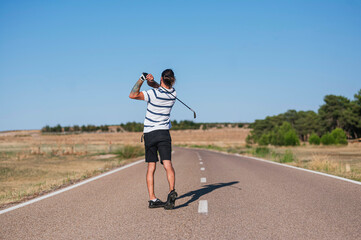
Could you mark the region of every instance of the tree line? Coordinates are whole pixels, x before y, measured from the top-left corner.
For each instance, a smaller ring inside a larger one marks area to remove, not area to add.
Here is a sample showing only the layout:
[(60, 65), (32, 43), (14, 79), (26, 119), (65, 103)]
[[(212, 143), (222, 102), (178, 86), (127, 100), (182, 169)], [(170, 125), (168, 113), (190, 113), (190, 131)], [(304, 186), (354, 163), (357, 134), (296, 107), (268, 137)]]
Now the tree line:
[(48, 125), (47, 125), (40, 130), (44, 133), (62, 133), (62, 132), (66, 133), (79, 132), (94, 132), (98, 131), (107, 132), (109, 131), (109, 126), (107, 125), (102, 125), (98, 126), (94, 125), (84, 125), (80, 126), (78, 125), (70, 126), (66, 126), (62, 127), (60, 124), (55, 125), (57, 126), (52, 127)]
[(172, 130), (179, 130), (196, 129), (200, 129), (205, 130), (213, 128), (218, 128), (229, 127), (236, 128), (234, 127), (239, 127), (239, 128), (243, 127), (245, 123), (229, 123), (225, 122), (207, 123), (198, 123), (191, 121), (187, 120), (179, 121), (179, 122), (175, 120), (173, 121), (171, 121), (172, 126)]
[[(192, 121), (186, 120), (179, 121), (175, 120), (171, 122), (172, 128), (170, 129), (175, 130), (182, 130), (201, 129), (206, 130), (212, 128), (222, 128), (226, 126), (229, 127), (239, 127), (239, 128), (243, 127), (245, 123), (197, 123)], [(133, 132), (142, 132), (143, 130), (143, 123), (132, 122), (128, 122), (128, 123), (119, 125), (126, 131)]]
[[(247, 139), (248, 142), (254, 142), (263, 145), (271, 144), (274, 145), (298, 145), (300, 141), (309, 141), (311, 136), (313, 140), (319, 138), (320, 142), (325, 145), (330, 144), (346, 144), (345, 139), (353, 139), (361, 137), (361, 89), (354, 96), (354, 100), (350, 100), (346, 97), (333, 95), (326, 95), (324, 98), (324, 104), (320, 106), (317, 113), (313, 111), (304, 111), (288, 110), (287, 112), (274, 116), (268, 116), (264, 119), (256, 121), (249, 126), (252, 128), (251, 134)], [(318, 140), (309, 142), (316, 145)]]
[[(103, 125), (99, 126), (93, 125), (86, 125), (78, 126), (80, 125), (68, 126), (62, 126), (59, 124), (53, 127), (47, 125), (40, 130), (44, 133), (66, 133), (89, 132), (97, 132), (95, 131), (108, 132), (110, 131), (109, 125)], [(191, 121), (185, 120), (177, 122), (179, 121), (173, 120), (175, 121), (171, 121), (172, 126), (172, 130), (181, 130), (198, 129), (202, 129), (204, 130), (212, 128), (222, 128), (226, 126), (229, 127), (243, 127), (245, 123), (198, 123)], [(143, 123), (136, 122), (132, 122), (122, 123), (116, 127), (117, 132), (123, 131), (134, 132), (142, 132), (144, 127)]]

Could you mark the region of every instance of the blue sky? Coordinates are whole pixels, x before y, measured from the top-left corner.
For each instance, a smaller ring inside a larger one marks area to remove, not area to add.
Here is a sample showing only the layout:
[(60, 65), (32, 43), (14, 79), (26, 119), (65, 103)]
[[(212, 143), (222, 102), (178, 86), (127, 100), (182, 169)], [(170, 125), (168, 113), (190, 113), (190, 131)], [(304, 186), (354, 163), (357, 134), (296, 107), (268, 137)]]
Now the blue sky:
[[(351, 99), (361, 86), (361, 1), (109, 1), (0, 1), (0, 130), (25, 129), (38, 129), (46, 125), (118, 124), (130, 121), (143, 122), (146, 108), (145, 102), (131, 100), (127, 96), (142, 71), (153, 73), (158, 81), (163, 70), (172, 67), (177, 77), (176, 89), (180, 98), (197, 112), (197, 122), (249, 122), (292, 109), (316, 111), (323, 102), (323, 97), (328, 94), (342, 95)], [(172, 112), (172, 120), (192, 120), (192, 112), (177, 102)], [(142, 90), (149, 89), (143, 85)]]

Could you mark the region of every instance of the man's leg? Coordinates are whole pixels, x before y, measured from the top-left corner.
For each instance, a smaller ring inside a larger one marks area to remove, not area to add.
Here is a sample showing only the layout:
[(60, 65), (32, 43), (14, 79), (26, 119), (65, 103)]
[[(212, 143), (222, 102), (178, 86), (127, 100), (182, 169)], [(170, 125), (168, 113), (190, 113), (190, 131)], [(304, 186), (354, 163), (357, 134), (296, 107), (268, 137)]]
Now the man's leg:
[(156, 169), (156, 162), (148, 162), (148, 167), (146, 176), (146, 180), (149, 194), (149, 199), (152, 200), (156, 198), (155, 194), (154, 193), (154, 173)]
[(178, 195), (175, 191), (175, 173), (174, 169), (170, 160), (163, 160), (163, 165), (166, 171), (167, 175), (168, 182), (170, 191), (168, 195), (167, 200), (164, 207), (167, 210), (173, 209), (175, 206), (175, 202)]
[(163, 165), (166, 171), (167, 177), (167, 178), (169, 185), (170, 192), (175, 189), (175, 173), (174, 169), (170, 160), (163, 160)]

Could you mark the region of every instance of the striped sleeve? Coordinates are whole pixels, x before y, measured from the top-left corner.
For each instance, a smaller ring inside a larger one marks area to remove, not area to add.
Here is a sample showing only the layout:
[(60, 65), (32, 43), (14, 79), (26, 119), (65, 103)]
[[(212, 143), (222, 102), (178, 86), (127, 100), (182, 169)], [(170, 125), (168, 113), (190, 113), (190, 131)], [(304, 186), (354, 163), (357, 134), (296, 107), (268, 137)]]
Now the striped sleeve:
[(142, 91), (142, 92), (144, 96), (144, 101), (149, 102), (150, 102), (150, 98), (149, 93), (150, 90), (146, 91)]

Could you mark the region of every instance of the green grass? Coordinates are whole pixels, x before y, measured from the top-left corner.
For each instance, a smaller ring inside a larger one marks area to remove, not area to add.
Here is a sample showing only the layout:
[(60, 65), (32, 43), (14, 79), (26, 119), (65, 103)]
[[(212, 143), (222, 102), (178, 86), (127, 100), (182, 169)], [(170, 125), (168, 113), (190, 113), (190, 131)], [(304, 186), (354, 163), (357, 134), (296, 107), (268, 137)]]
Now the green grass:
[(293, 154), (291, 150), (286, 150), (284, 154), (279, 158), (279, 162), (283, 163), (287, 163), (292, 162), (295, 160), (295, 156)]
[(271, 151), (266, 147), (257, 147), (255, 148), (254, 148), (249, 152), (253, 155), (257, 157), (262, 157), (262, 158), (267, 156), (270, 155)]
[(138, 146), (134, 146), (126, 145), (121, 148), (116, 150), (113, 152), (112, 153), (117, 155), (120, 159), (126, 159), (138, 157), (144, 155), (144, 147)]

